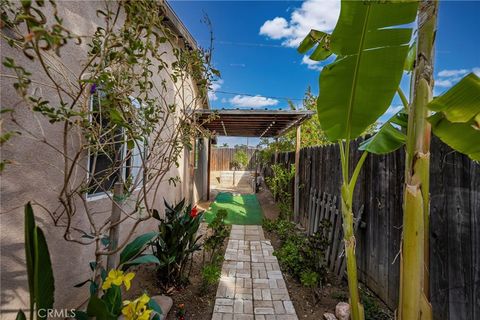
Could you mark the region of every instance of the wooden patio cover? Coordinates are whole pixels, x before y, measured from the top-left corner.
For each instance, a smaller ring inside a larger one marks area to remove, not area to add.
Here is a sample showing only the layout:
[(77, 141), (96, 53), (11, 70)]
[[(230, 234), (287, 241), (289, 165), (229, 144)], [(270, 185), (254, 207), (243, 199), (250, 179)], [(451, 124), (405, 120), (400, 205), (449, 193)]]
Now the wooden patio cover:
[(312, 116), (315, 112), (307, 110), (282, 110), (230, 109), (220, 109), (218, 110), (201, 110), (197, 111), (197, 121), (206, 129), (218, 136), (266, 137), (276, 137), (280, 136), (292, 128), (297, 127), (304, 121)]

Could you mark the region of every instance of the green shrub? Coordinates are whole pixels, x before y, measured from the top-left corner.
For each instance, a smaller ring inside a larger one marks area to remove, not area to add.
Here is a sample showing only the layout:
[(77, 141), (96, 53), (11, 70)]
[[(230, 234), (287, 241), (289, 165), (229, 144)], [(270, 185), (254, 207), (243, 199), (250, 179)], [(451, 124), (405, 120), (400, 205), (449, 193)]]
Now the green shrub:
[(231, 162), (231, 167), (235, 170), (239, 170), (246, 167), (248, 163), (248, 157), (247, 153), (243, 150), (237, 150), (235, 153)]
[(201, 291), (202, 293), (206, 293), (209, 289), (216, 286), (220, 278), (221, 274), (221, 267), (216, 263), (211, 263), (213, 264), (208, 264), (203, 267), (202, 270), (202, 280)]
[(319, 280), (319, 276), (317, 272), (309, 270), (308, 270), (301, 272), (300, 279), (301, 283), (306, 287), (313, 288), (317, 287), (320, 279)]
[(276, 231), (279, 237), (282, 241), (285, 241), (292, 237), (296, 236), (295, 225), (296, 224), (292, 222), (287, 220), (279, 219), (281, 220), (277, 220), (276, 227)]
[(272, 232), (276, 230), (276, 222), (277, 221), (266, 218), (263, 218), (262, 225), (262, 227), (265, 231)]
[(302, 239), (293, 237), (291, 237), (283, 243), (279, 250), (275, 251), (274, 253), (277, 257), (280, 263), (289, 273), (298, 278), (305, 267), (305, 264), (309, 262), (305, 260), (301, 250), (303, 243)]
[(292, 211), (291, 206), (293, 197), (289, 191), (289, 187), (295, 175), (295, 167), (293, 164), (288, 170), (281, 165), (276, 164), (271, 166), (273, 173), (272, 177), (266, 177), (266, 182), (274, 197), (278, 201), (278, 205), (280, 210), (280, 217), (283, 219), (290, 219), (292, 215)]
[(212, 222), (208, 225), (208, 229), (211, 230), (210, 236), (205, 240), (204, 245), (204, 263), (205, 261), (205, 254), (207, 254), (209, 258), (209, 262), (212, 263), (215, 256), (217, 256), (219, 250), (222, 249), (225, 240), (229, 234), (229, 226), (224, 222), (228, 214), (228, 211), (224, 209), (219, 209), (217, 212), (215, 217)]
[(315, 287), (325, 282), (328, 271), (326, 266), (325, 255), (329, 243), (328, 239), (328, 235), (331, 225), (329, 221), (325, 220), (321, 222), (317, 232), (313, 235), (307, 236), (298, 232), (295, 227), (294, 223), (284, 220), (278, 220), (274, 222), (263, 222), (276, 233), (282, 241), (280, 248), (274, 252), (283, 268), (293, 276), (302, 282), (306, 286), (311, 287), (315, 282)]

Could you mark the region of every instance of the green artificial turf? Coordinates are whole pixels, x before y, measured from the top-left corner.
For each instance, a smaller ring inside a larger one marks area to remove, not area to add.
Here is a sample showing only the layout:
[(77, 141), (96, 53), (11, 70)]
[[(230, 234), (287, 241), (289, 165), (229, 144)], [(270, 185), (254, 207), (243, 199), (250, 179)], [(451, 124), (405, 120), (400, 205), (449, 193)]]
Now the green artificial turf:
[(261, 207), (256, 195), (252, 194), (233, 195), (232, 193), (219, 193), (210, 207), (205, 213), (205, 220), (209, 223), (213, 220), (216, 214), (219, 209), (226, 209), (228, 213), (225, 223), (229, 224), (250, 225), (261, 225), (262, 223), (263, 215)]

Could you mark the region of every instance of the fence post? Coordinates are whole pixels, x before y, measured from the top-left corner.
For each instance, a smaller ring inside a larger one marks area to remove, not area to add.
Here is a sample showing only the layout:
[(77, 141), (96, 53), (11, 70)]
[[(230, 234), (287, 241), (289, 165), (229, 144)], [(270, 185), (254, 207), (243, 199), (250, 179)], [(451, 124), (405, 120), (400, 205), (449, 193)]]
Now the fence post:
[[(119, 225), (117, 224), (120, 219), (121, 213), (121, 208), (123, 200), (123, 184), (120, 182), (116, 182), (114, 185), (114, 191), (113, 195), (112, 208), (110, 222), (111, 225), (116, 224), (110, 228), (109, 233), (110, 246), (109, 244), (109, 251), (116, 249), (118, 245), (119, 235)], [(107, 270), (115, 269), (117, 253), (115, 253), (107, 256)]]
[(294, 191), (294, 221), (298, 223), (299, 217), (300, 195), (299, 189), (300, 171), (299, 173), (300, 163), (300, 158), (301, 136), (301, 125), (298, 125), (296, 129), (296, 138), (295, 161), (295, 168)]

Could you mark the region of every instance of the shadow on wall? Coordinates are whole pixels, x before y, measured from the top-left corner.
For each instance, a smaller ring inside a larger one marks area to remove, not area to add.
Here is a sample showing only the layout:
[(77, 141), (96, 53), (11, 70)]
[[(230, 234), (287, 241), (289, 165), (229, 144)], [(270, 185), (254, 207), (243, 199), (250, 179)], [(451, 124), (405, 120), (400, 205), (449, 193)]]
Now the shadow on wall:
[[(19, 309), (27, 310), (29, 302), (25, 257), (24, 238), (23, 204), (31, 200), (57, 205), (57, 201), (51, 192), (48, 197), (40, 199), (33, 196), (36, 190), (33, 183), (27, 183), (17, 197), (2, 192), (3, 197), (12, 199), (10, 209), (3, 206), (7, 203), (2, 203), (1, 224), (1, 255), (0, 263), (2, 284), (0, 306), (1, 318), (14, 318)], [(60, 227), (55, 227), (51, 217), (44, 212), (40, 207), (34, 206), (35, 217), (39, 226), (44, 230), (47, 240), (54, 269), (55, 285), (55, 307), (60, 308), (67, 308), (78, 307), (88, 296), (88, 285), (81, 288), (74, 288), (74, 285), (89, 278), (91, 273), (87, 262), (94, 260), (93, 245), (86, 246), (66, 241), (63, 237), (64, 229)], [(183, 196), (183, 184), (178, 184), (176, 189), (167, 182), (162, 182), (159, 191), (159, 195), (154, 206), (163, 216), (164, 212), (164, 198), (172, 202), (179, 202)], [(110, 215), (111, 202), (107, 199), (90, 202), (99, 209), (98, 219), (104, 220)], [(147, 222), (137, 226), (136, 235), (155, 230), (158, 224)], [(28, 182), (28, 174), (17, 173), (16, 177)], [(171, 175), (179, 175), (179, 169), (172, 167)], [(128, 230), (128, 225), (122, 225), (120, 234), (126, 235), (122, 230)], [(78, 227), (86, 228), (86, 223), (81, 226), (81, 221), (76, 221)], [(85, 218), (84, 212), (78, 212), (78, 218)], [(21, 205), (22, 207), (11, 209), (13, 205)]]

